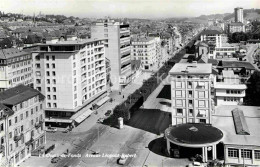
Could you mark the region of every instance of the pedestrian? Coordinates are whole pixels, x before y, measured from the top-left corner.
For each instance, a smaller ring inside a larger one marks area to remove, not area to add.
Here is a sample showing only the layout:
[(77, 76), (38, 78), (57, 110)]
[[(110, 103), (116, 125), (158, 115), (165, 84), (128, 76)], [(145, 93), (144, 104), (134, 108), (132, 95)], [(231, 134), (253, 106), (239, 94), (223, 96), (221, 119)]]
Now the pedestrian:
[(123, 98), (124, 100), (124, 96), (123, 94)]

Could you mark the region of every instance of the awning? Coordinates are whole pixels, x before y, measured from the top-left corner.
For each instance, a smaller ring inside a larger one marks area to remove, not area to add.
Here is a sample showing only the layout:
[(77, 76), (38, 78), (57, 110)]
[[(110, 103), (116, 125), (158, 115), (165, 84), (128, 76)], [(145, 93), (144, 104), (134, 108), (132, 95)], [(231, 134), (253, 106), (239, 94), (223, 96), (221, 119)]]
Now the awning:
[(53, 118), (45, 118), (45, 122), (51, 122), (64, 123), (72, 123), (72, 120), (71, 119), (67, 119)]
[(84, 120), (90, 115), (92, 114), (93, 110), (89, 109), (87, 110), (82, 114), (75, 119), (76, 122), (79, 123), (80, 123)]
[(110, 99), (110, 97), (106, 97), (102, 99), (96, 103), (96, 105), (101, 106), (102, 105)]

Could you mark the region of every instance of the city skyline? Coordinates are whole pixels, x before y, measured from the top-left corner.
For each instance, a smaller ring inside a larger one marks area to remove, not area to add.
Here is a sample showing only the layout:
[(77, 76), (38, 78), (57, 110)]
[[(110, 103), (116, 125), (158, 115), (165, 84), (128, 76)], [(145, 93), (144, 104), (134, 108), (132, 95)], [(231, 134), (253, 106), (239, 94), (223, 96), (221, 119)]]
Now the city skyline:
[(249, 4), (247, 0), (240, 0), (239, 2), (236, 0), (227, 0), (229, 1), (221, 0), (196, 0), (192, 1), (186, 0), (167, 0), (163, 1), (149, 0), (88, 0), (85, 1), (81, 0), (43, 0), (22, 0), (12, 1), (2, 0), (1, 3), (1, 11), (14, 13), (20, 13), (26, 15), (31, 15), (40, 13), (46, 14), (50, 14), (72, 16), (83, 18), (87, 17), (92, 18), (96, 18), (108, 16), (113, 17), (143, 18), (160, 18), (183, 17), (196, 17), (201, 15), (218, 14), (229, 13), (233, 13), (235, 7), (241, 7), (245, 9), (256, 8), (260, 8), (260, 0), (251, 0)]

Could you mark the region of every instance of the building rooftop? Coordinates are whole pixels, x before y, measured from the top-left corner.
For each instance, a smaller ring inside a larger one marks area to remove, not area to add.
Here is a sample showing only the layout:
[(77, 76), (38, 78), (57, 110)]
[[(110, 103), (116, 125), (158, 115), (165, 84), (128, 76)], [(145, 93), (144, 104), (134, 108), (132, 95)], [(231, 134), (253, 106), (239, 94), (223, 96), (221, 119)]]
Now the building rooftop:
[(228, 67), (234, 68), (238, 68), (245, 67), (246, 69), (250, 69), (255, 70), (255, 68), (250, 62), (236, 61), (222, 61), (222, 64), (223, 68)]
[(7, 89), (7, 90), (0, 93), (0, 103), (3, 103), (5, 105), (10, 105), (12, 106), (18, 104), (22, 102), (38, 95), (40, 96), (40, 99), (43, 99), (44, 97), (40, 92), (34, 89), (27, 86), (21, 85), (19, 85), (13, 88)]
[(143, 38), (139, 38), (133, 39), (132, 43), (133, 42), (148, 42), (153, 40), (157, 37), (141, 37)]
[(186, 74), (184, 73), (191, 74), (211, 74), (212, 70), (212, 64), (208, 64), (204, 63), (206, 64), (189, 63), (178, 63), (173, 66), (173, 67), (169, 72), (169, 74)]
[[(260, 107), (252, 106), (218, 106), (217, 108), (216, 106), (215, 114), (213, 114), (212, 119), (212, 125), (218, 128), (223, 132), (224, 136), (222, 140), (224, 144), (245, 145), (260, 145), (260, 133), (259, 129), (260, 123)], [(232, 111), (236, 108), (243, 111), (245, 120), (246, 123), (249, 131), (250, 131), (250, 135), (245, 135), (237, 134), (235, 125), (234, 120), (232, 115)]]
[(239, 22), (233, 22), (228, 25), (230, 26), (243, 26), (243, 23)]
[(214, 127), (209, 124), (195, 123), (188, 123), (184, 124), (180, 124), (170, 127), (165, 130), (165, 137), (176, 144), (184, 146), (194, 145), (192, 146), (201, 145), (206, 145), (220, 141), (223, 137), (223, 133), (218, 128)]
[(221, 32), (216, 30), (205, 30), (200, 34), (203, 35), (214, 35), (221, 34)]
[(94, 38), (96, 39), (87, 39), (81, 40), (83, 39), (71, 40), (63, 41), (59, 41), (55, 43), (47, 44), (39, 44), (39, 46), (43, 46), (58, 45), (80, 45), (88, 43), (98, 41), (103, 40), (105, 39), (100, 39)]
[(18, 57), (24, 55), (28, 55), (28, 53), (17, 49), (15, 48), (10, 48), (6, 49), (1, 49), (0, 52), (0, 59), (7, 59), (15, 57)]

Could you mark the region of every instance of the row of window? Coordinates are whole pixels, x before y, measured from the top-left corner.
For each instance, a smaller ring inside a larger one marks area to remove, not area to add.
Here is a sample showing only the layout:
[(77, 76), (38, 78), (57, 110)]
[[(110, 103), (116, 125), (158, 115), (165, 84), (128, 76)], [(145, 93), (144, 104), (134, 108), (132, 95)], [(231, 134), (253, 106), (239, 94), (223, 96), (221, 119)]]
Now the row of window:
[(21, 67), (21, 66), (30, 65), (31, 61), (29, 60), (27, 61), (26, 61), (18, 63), (12, 65), (12, 69), (15, 69)]
[(224, 101), (231, 101), (234, 102), (232, 101), (239, 102), (240, 100), (240, 98), (232, 97), (224, 97)]
[[(52, 87), (52, 92), (56, 92), (57, 91), (56, 87)], [(47, 92), (51, 92), (51, 87), (47, 87)]]
[(11, 59), (8, 59), (8, 63), (20, 61), (28, 59), (31, 59), (31, 55), (30, 54), (28, 55), (17, 57), (15, 57)]
[[(206, 107), (206, 101), (204, 100), (198, 100), (198, 106), (201, 107)], [(176, 106), (181, 107), (183, 107), (184, 106), (183, 101), (184, 100), (176, 100)], [(188, 100), (188, 103), (189, 107), (193, 107), (193, 100)]]
[(26, 74), (23, 76), (14, 78), (11, 80), (9, 80), (9, 83), (12, 84), (12, 82), (16, 83), (14, 82), (19, 82), (31, 77), (31, 73), (28, 74)]
[(229, 94), (241, 94), (241, 91), (239, 90), (226, 90), (226, 93)]
[(27, 67), (29, 68), (26, 68), (19, 70), (13, 72), (13, 75), (16, 75), (21, 74), (28, 71), (31, 71), (31, 67)]
[[(36, 83), (39, 84), (41, 84), (41, 79), (36, 79)], [(51, 79), (46, 79), (46, 83), (49, 84), (51, 84)], [(52, 79), (52, 84), (56, 84), (56, 79)]]
[[(197, 87), (197, 88), (201, 89), (205, 89), (205, 82), (198, 82)], [(175, 87), (176, 85), (176, 88), (182, 88), (182, 82), (178, 82), (177, 80)], [(191, 89), (193, 86), (193, 82), (188, 81), (187, 84), (188, 82), (187, 88)]]
[(52, 105), (49, 101), (47, 104), (48, 109), (49, 108), (57, 108), (57, 103), (52, 103)]
[[(49, 61), (50, 60), (50, 56), (46, 55), (46, 60)], [(51, 58), (54, 62), (55, 60), (55, 56), (53, 55), (52, 54)]]
[[(199, 91), (198, 93), (198, 97), (201, 98), (205, 98), (205, 91)], [(176, 97), (183, 97), (182, 92), (182, 90), (176, 90)], [(193, 91), (189, 90), (188, 93), (188, 97), (192, 97), (193, 95)]]
[[(56, 72), (54, 71), (52, 71), (52, 76), (56, 76)], [(46, 71), (46, 75), (49, 76), (50, 76), (50, 71)]]
[[(228, 157), (235, 158), (239, 158), (239, 149), (229, 148), (228, 149)], [(252, 150), (244, 149), (242, 149), (241, 152), (241, 158), (245, 158), (252, 159)], [(260, 150), (254, 150), (254, 158), (256, 159), (260, 159)]]
[(33, 104), (38, 102), (39, 100), (39, 96), (36, 96), (32, 98), (22, 102), (23, 103), (16, 104), (18, 105), (13, 106), (12, 110), (14, 111), (18, 111), (20, 109), (25, 108), (31, 105), (33, 105)]
[[(18, 116), (14, 117), (14, 124), (19, 122), (20, 121), (21, 121), (25, 118), (27, 118), (29, 117), (29, 111), (25, 111), (27, 112), (23, 113), (22, 112), (18, 118)], [(36, 106), (34, 110), (32, 107), (31, 111), (31, 115), (32, 115), (37, 112), (39, 111), (38, 108), (38, 106)], [(12, 126), (13, 124), (13, 122), (11, 118), (9, 120), (9, 126)], [(42, 110), (42, 104), (40, 104), (40, 110)], [(25, 114), (25, 116), (24, 118), (24, 114)]]

